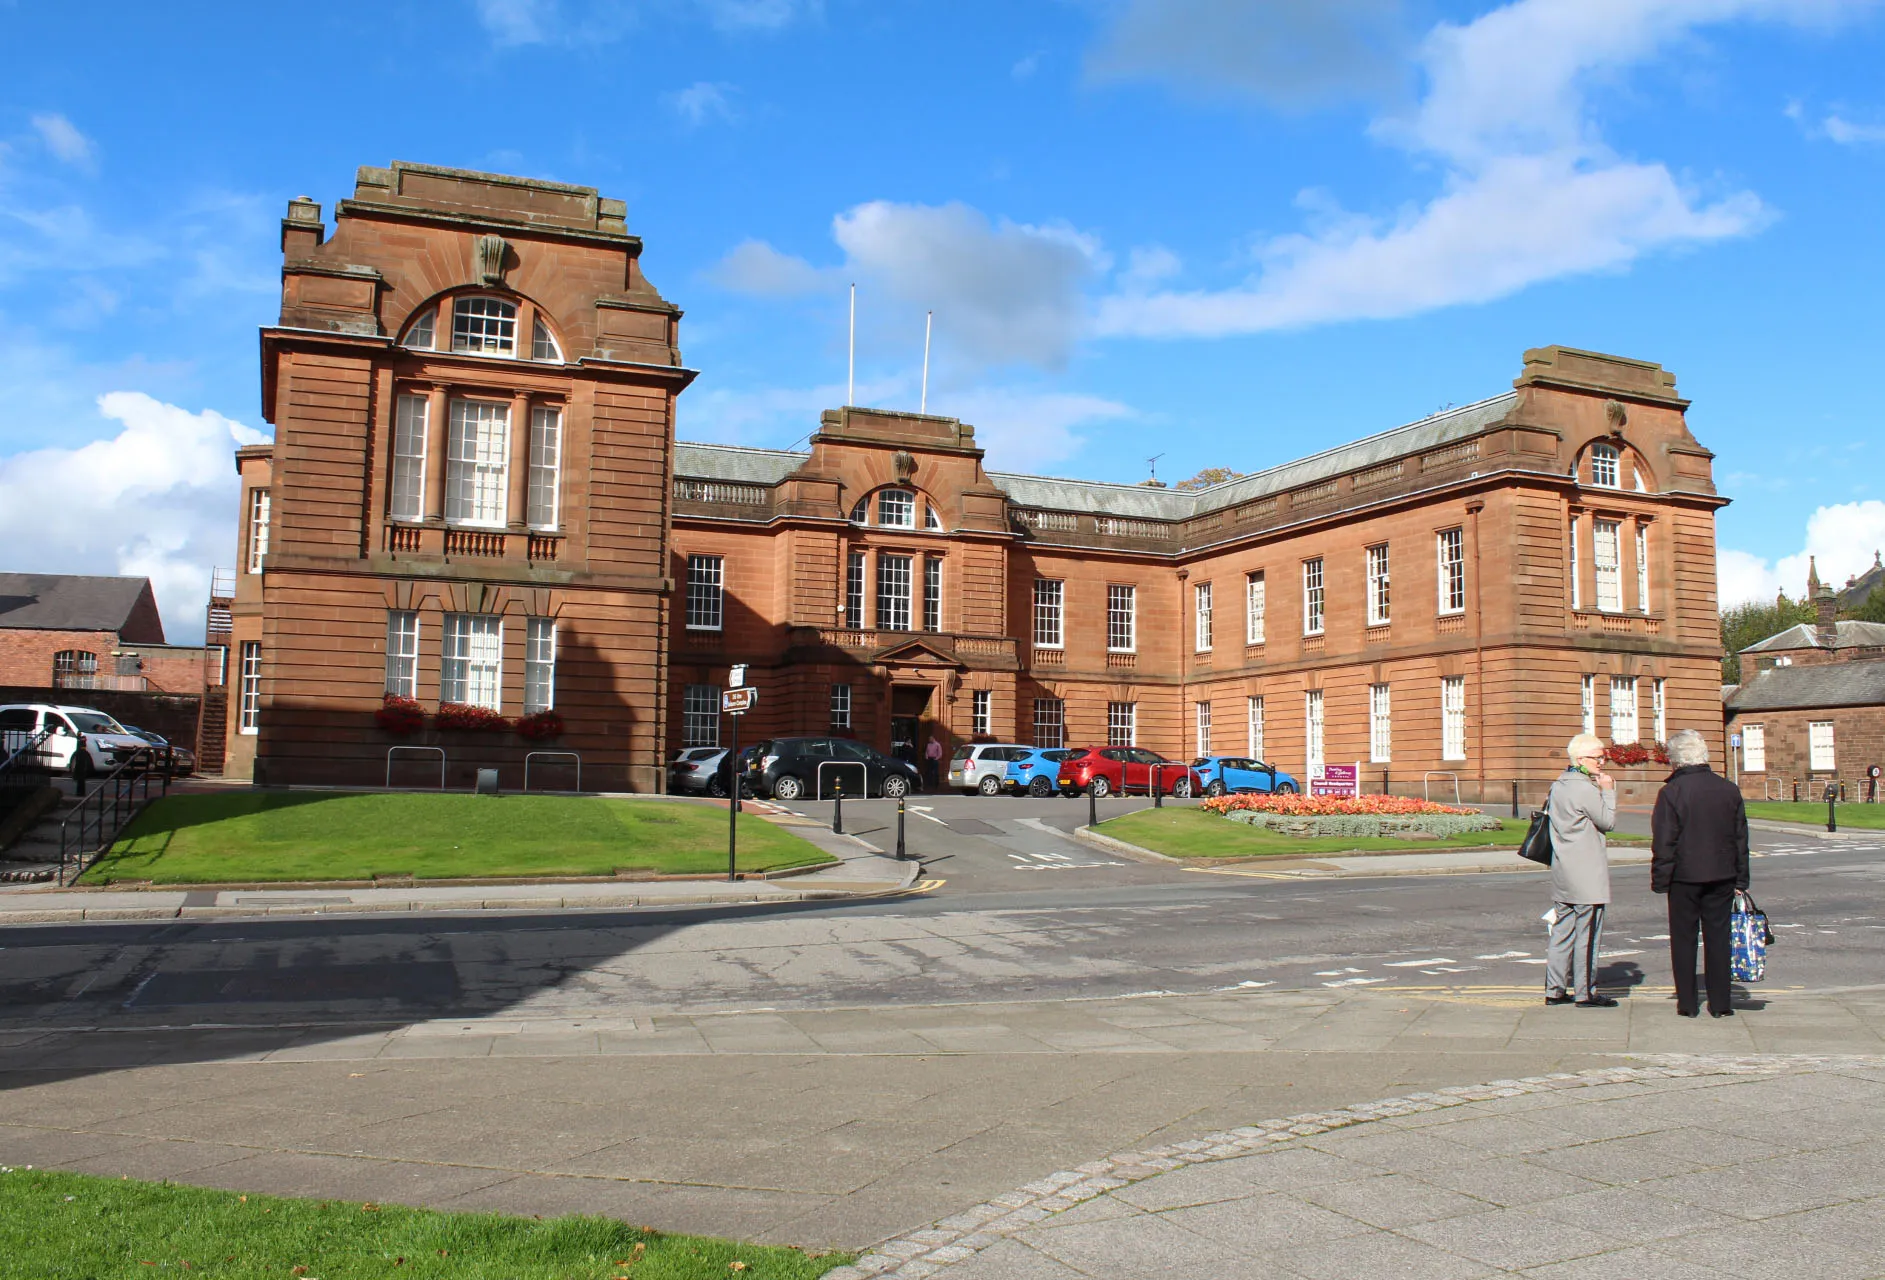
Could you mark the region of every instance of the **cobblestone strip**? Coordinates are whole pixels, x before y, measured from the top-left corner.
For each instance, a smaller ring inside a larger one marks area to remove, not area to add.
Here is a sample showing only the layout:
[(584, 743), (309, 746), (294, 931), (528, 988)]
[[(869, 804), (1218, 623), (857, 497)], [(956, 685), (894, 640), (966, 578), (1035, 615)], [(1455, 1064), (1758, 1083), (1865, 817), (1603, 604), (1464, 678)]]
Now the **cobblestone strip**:
[(1862, 1055), (1713, 1055), (1643, 1054), (1631, 1056), (1655, 1065), (1610, 1067), (1445, 1088), (1336, 1109), (1268, 1120), (1145, 1151), (1116, 1154), (1049, 1175), (923, 1228), (885, 1241), (855, 1263), (829, 1271), (822, 1280), (866, 1280), (870, 1277), (921, 1280), (994, 1244), (1007, 1235), (1109, 1191), (1185, 1166), (1247, 1155), (1273, 1145), (1381, 1119), (1554, 1090), (1710, 1076), (1751, 1075), (1878, 1063), (1879, 1058)]

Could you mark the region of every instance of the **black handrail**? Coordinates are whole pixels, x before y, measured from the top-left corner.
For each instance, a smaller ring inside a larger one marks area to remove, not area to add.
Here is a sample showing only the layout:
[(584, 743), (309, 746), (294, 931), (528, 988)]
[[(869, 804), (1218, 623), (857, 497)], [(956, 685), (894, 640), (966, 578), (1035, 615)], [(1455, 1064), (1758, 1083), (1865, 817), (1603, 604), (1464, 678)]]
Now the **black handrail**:
[[(4, 760), (0, 760), (0, 775), (10, 778), (18, 772), (32, 767), (43, 754), (41, 748), (52, 734), (51, 727), (25, 734), (18, 747), (6, 751)], [(13, 738), (24, 732), (15, 730), (0, 736), (0, 749), (4, 749), (6, 740)], [(30, 762), (26, 759), (29, 755), (35, 759)]]
[[(152, 772), (161, 775), (161, 795), (167, 795), (173, 761), (169, 746), (136, 751), (121, 762), (83, 797), (61, 824), (58, 884), (65, 887), (87, 868), (86, 855), (96, 856), (109, 846), (128, 819), (150, 798)], [(87, 750), (82, 735), (77, 750)], [(74, 864), (72, 872), (68, 877), (68, 861)], [(71, 829), (75, 821), (79, 825), (75, 834)]]

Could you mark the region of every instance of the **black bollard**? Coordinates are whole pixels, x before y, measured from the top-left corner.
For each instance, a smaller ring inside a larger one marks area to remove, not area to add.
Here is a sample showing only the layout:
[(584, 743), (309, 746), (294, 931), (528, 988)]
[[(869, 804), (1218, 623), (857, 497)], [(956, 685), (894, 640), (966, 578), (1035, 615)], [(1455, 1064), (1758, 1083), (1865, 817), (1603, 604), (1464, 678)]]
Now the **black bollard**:
[(1519, 785), (1517, 780), (1513, 780), (1511, 788), (1511, 816), (1516, 819), (1519, 815)]
[(843, 834), (842, 811), (842, 789), (841, 781), (834, 783), (834, 812), (832, 830), (834, 834)]
[(1088, 792), (1089, 804), (1089, 828), (1097, 826), (1097, 811), (1096, 794), (1091, 784), (1089, 784)]
[(1162, 765), (1153, 765), (1152, 770), (1152, 784), (1154, 804), (1155, 808), (1162, 807)]
[(1826, 828), (1829, 833), (1836, 833), (1837, 829), (1836, 816), (1836, 802), (1837, 788), (1829, 785), (1827, 789), (1826, 796), (1828, 807), (1828, 811)]
[(897, 806), (896, 849), (896, 860), (907, 860), (907, 855), (905, 843), (905, 799), (899, 796)]

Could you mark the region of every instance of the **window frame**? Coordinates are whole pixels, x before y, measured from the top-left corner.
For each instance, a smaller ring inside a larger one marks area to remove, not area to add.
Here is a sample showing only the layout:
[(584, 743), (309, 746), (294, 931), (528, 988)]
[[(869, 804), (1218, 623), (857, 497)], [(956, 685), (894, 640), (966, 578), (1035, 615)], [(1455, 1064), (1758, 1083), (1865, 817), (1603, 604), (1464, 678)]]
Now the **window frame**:
[(1037, 649), (1065, 650), (1065, 579), (1038, 578), (1034, 579), (1033, 647)]
[(1251, 646), (1265, 644), (1267, 591), (1265, 570), (1257, 570), (1246, 574), (1246, 644)]
[(974, 736), (992, 736), (992, 691), (985, 689), (972, 690), (971, 707), (971, 731)]
[(1136, 747), (1136, 702), (1109, 701), (1107, 705), (1107, 746), (1112, 747)]
[(427, 465), (429, 449), (431, 396), (407, 391), (397, 394), (388, 490), (388, 517), (392, 520), (415, 523), (424, 521), (427, 492)]
[[(471, 293), (451, 297), (451, 353), (499, 357), (517, 359), (520, 307), (516, 301), (493, 294)], [(473, 311), (480, 306), (495, 308), (491, 311)]]
[(1211, 755), (1212, 715), (1212, 702), (1207, 699), (1194, 702), (1195, 755), (1202, 757)]
[(847, 628), (860, 631), (866, 629), (867, 607), (867, 554), (864, 550), (854, 549), (849, 552), (847, 559), (845, 589), (845, 620)]
[(1326, 632), (1326, 584), (1324, 558), (1319, 556), (1303, 559), (1302, 566), (1303, 636), (1320, 636)]
[(1365, 563), (1367, 579), (1367, 626), (1387, 626), (1391, 619), (1389, 544), (1380, 543), (1365, 548)]
[[(1593, 445), (1590, 454), (1591, 486), (1609, 489), (1621, 489), (1622, 463), (1622, 450), (1616, 446), (1601, 442)], [(1603, 478), (1607, 472), (1608, 478)]]
[(1136, 584), (1107, 584), (1107, 653), (1136, 653)]
[(1808, 772), (1837, 772), (1836, 731), (1836, 722), (1832, 720), (1808, 721), (1807, 728)]
[[(720, 746), (721, 690), (719, 685), (703, 684), (685, 684), (682, 690), (681, 725), (681, 747), (716, 747)], [(709, 716), (711, 720), (710, 730), (708, 724)]]
[(1463, 527), (1456, 526), (1436, 532), (1437, 584), (1437, 612), (1439, 616), (1456, 616), (1464, 613), (1466, 608), (1464, 537)]
[(851, 731), (853, 727), (853, 709), (852, 686), (847, 682), (834, 682), (829, 687), (828, 705), (829, 721), (829, 732)]
[(1263, 751), (1265, 746), (1264, 695), (1247, 695), (1246, 722), (1248, 755), (1259, 762), (1264, 759)]
[(422, 626), (418, 610), (388, 610), (387, 619), (384, 692), (389, 695), (417, 699)]
[(531, 406), (526, 493), (526, 523), (528, 528), (542, 532), (556, 532), (560, 526), (560, 485), (562, 465), (563, 415), (561, 405), (540, 404)]
[(725, 610), (725, 556), (719, 555), (690, 553), (687, 557), (684, 626), (687, 631), (720, 632), (724, 630)]
[(1194, 633), (1195, 651), (1201, 653), (1211, 652), (1213, 645), (1213, 610), (1214, 606), (1212, 581), (1193, 584), (1194, 600)]
[[(1622, 520), (1597, 517), (1592, 520), (1592, 556), (1595, 604), (1597, 611), (1605, 613), (1622, 613), (1624, 608), (1621, 557), (1622, 545)], [(1605, 564), (1606, 538), (1608, 542), (1609, 564)]]
[(1748, 773), (1767, 773), (1765, 753), (1765, 721), (1738, 726), (1738, 731), (1742, 737), (1742, 749), (1741, 770)]
[(263, 562), (269, 547), (272, 506), (271, 491), (269, 487), (257, 486), (249, 490), (247, 573), (254, 575), (263, 572)]
[(1653, 721), (1652, 740), (1658, 742), (1667, 742), (1667, 732), (1666, 677), (1652, 677), (1652, 715)]
[(1391, 693), (1389, 683), (1373, 683), (1369, 687), (1369, 707), (1370, 721), (1369, 738), (1371, 763), (1391, 763)]
[(876, 557), (876, 631), (910, 632), (913, 628), (913, 603), (915, 560), (914, 554), (879, 552)]
[(1640, 690), (1637, 677), (1613, 675), (1608, 678), (1609, 693), (1610, 737), (1613, 744), (1626, 745), (1641, 742)]
[(534, 614), (526, 619), (523, 709), (526, 715), (551, 710), (556, 706), (555, 674), (558, 645), (558, 630), (555, 618)]
[[(916, 512), (917, 494), (912, 490), (895, 487), (878, 490), (875, 506), (877, 527), (911, 530), (916, 528)], [(892, 498), (900, 498), (907, 504), (906, 519), (900, 521), (887, 518), (887, 508)]]
[[(1034, 746), (1043, 749), (1057, 749), (1065, 746), (1065, 704), (1063, 699), (1052, 697), (1035, 697), (1034, 702)], [(1051, 730), (1052, 741), (1043, 740), (1050, 735)]]
[(1594, 735), (1596, 727), (1595, 694), (1595, 674), (1585, 674), (1580, 677), (1580, 701), (1581, 733)]
[(241, 644), (239, 664), (238, 711), (238, 734), (248, 736), (259, 735), (260, 675), (260, 655), (261, 645), (259, 641), (245, 641)]
[(941, 633), (943, 629), (942, 613), (943, 607), (943, 557), (936, 554), (925, 554), (924, 560), (923, 613), (923, 630), (927, 633)]
[(1441, 755), (1442, 761), (1464, 761), (1468, 759), (1465, 676), (1441, 677), (1442, 742)]
[(1581, 572), (1580, 553), (1581, 516), (1576, 513), (1569, 515), (1569, 554), (1568, 561), (1571, 609), (1578, 610), (1582, 608)]
[(1649, 554), (1649, 521), (1639, 518), (1635, 523), (1636, 584), (1638, 609), (1640, 613), (1647, 614), (1651, 613)]
[(1325, 717), (1326, 709), (1323, 689), (1305, 690), (1305, 757), (1306, 773), (1309, 778), (1320, 777), (1326, 762)]
[[(456, 527), (502, 529), (508, 526), (509, 509), (510, 447), (512, 426), (510, 402), (474, 396), (463, 396), (450, 399), (445, 472), (445, 522)], [(472, 419), (472, 411), (491, 416)]]
[[(501, 712), (503, 708), (504, 615), (452, 612), (444, 614), (441, 627), (440, 702), (479, 707)], [(488, 701), (481, 692), (488, 679)]]
[[(540, 310), (532, 316), (531, 361), (539, 363), (566, 363), (560, 344), (554, 332), (544, 319), (542, 314)], [(547, 344), (550, 354), (544, 355), (544, 348)]]

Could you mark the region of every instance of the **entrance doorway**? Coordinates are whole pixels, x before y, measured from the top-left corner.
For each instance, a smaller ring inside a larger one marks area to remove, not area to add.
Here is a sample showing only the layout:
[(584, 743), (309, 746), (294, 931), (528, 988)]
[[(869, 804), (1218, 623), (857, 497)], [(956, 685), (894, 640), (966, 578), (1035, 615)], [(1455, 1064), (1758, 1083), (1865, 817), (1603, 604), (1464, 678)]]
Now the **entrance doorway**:
[(932, 695), (932, 686), (925, 685), (893, 685), (891, 703), (891, 755), (920, 767), (925, 740), (924, 725)]

